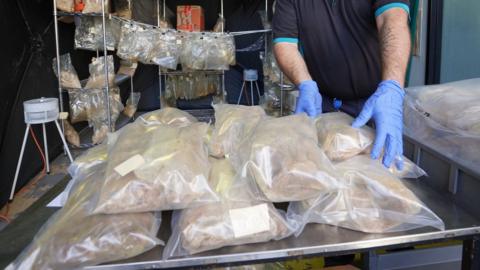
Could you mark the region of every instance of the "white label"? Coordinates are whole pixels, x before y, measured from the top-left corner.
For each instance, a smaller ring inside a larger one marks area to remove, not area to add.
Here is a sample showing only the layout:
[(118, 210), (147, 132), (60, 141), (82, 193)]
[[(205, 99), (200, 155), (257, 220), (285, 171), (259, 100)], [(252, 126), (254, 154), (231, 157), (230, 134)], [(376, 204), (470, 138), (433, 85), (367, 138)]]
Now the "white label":
[(235, 238), (238, 238), (270, 230), (270, 220), (267, 203), (262, 204), (250, 207), (235, 209), (230, 210), (229, 212)]
[(64, 120), (68, 118), (68, 112), (60, 112), (59, 117), (59, 119)]
[(114, 170), (119, 174), (122, 176), (124, 176), (136, 169), (145, 164), (145, 160), (144, 159), (141, 155), (138, 154), (128, 159), (117, 166), (116, 166)]
[(176, 41), (177, 45), (181, 45), (182, 43), (183, 42), (179, 39)]

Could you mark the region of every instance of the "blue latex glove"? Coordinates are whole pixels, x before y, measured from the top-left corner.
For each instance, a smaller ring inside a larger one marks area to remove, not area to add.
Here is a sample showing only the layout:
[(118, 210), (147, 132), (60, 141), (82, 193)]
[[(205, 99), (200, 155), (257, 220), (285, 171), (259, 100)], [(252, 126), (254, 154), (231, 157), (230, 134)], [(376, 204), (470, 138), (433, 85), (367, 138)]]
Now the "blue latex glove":
[(315, 117), (322, 113), (322, 98), (319, 91), (317, 84), (312, 80), (308, 80), (300, 83), (298, 87), (299, 89), (299, 96), (297, 99), (295, 114), (305, 113), (311, 117)]
[(395, 164), (399, 170), (403, 170), (403, 139), (402, 135), (403, 121), (403, 100), (405, 92), (397, 81), (391, 80), (387, 80), (380, 83), (376, 91), (366, 102), (360, 114), (355, 120), (351, 126), (358, 128), (364, 125), (373, 117), (376, 128), (376, 136), (371, 154), (372, 159), (378, 159), (384, 146), (385, 148), (383, 159), (383, 163), (385, 167), (389, 167), (395, 159)]

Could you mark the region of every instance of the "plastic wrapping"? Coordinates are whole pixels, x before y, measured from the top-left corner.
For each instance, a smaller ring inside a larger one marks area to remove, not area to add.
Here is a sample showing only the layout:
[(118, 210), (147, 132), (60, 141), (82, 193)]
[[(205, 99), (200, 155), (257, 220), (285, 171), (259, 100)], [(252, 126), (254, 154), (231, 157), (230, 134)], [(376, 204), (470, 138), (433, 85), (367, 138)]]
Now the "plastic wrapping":
[[(92, 90), (87, 90), (89, 98), (87, 114), (89, 125), (93, 127), (94, 131), (92, 138), (92, 143), (97, 144), (102, 142), (106, 137), (109, 130), (107, 104), (106, 105), (105, 91), (100, 89), (90, 89)], [(113, 88), (110, 88), (109, 92), (110, 106), (110, 113), (111, 117), (112, 125), (114, 125), (119, 116), (120, 112), (123, 112), (124, 107), (120, 99), (120, 89), (117, 87)]]
[[(102, 0), (83, 0), (84, 4), (84, 8), (82, 12), (85, 13), (102, 13)], [(109, 13), (109, 4), (110, 0), (105, 0), (105, 13)]]
[(177, 33), (173, 31), (166, 31), (161, 33), (157, 33), (149, 58), (151, 62), (164, 68), (171, 69), (175, 70), (177, 68), (180, 51), (180, 46), (177, 42)]
[(125, 60), (134, 61), (139, 61), (146, 64), (151, 64), (151, 57), (154, 46), (160, 32), (158, 29), (150, 28), (146, 28), (137, 24), (129, 23), (124, 23), (121, 29), (121, 33), (117, 51), (117, 56)]
[(91, 215), (85, 210), (89, 209), (95, 195), (98, 191), (98, 186), (103, 178), (104, 170), (97, 170), (92, 174), (88, 175), (85, 179), (75, 182), (65, 206), (57, 212), (44, 224), (31, 243), (7, 269), (74, 269), (86, 266), (91, 266), (107, 262), (133, 257), (149, 250), (162, 243), (156, 236), (160, 225), (160, 218), (152, 213), (108, 215)]
[(283, 202), (304, 200), (316, 197), (323, 192), (328, 192), (337, 186), (333, 166), (317, 145), (318, 141), (314, 122), (304, 114), (300, 114), (277, 118), (268, 118), (260, 122), (254, 131), (240, 146), (238, 152), (231, 155), (231, 159), (236, 169), (250, 186), (253, 193), (251, 197), (258, 198), (274, 202)]
[[(75, 30), (75, 39), (74, 44), (76, 49), (80, 49), (97, 51), (103, 51), (103, 26), (101, 17), (79, 17), (80, 22), (77, 26)], [(120, 21), (106, 18), (106, 42), (107, 50), (114, 51), (120, 38), (119, 34), (121, 28)]]
[[(105, 65), (104, 56), (96, 58), (92, 58), (92, 62), (89, 66), (89, 71), (90, 75), (85, 86), (86, 89), (102, 89), (106, 87), (105, 82)], [(108, 55), (107, 58), (108, 72), (108, 76), (109, 86), (114, 86), (115, 75), (113, 55)]]
[(133, 0), (113, 0), (114, 5), (115, 9), (115, 14), (119, 17), (121, 17), (127, 19), (132, 19), (132, 14), (131, 5), (130, 1), (135, 1)]
[(89, 99), (87, 90), (81, 89), (69, 89), (68, 92), (69, 97), (70, 113), (70, 117), (71, 123), (76, 123), (89, 120), (88, 119), (87, 114)]
[(140, 100), (141, 94), (140, 92), (132, 92), (127, 100), (125, 108), (123, 112), (127, 117), (132, 118), (136, 112), (137, 110), (138, 104)]
[(183, 39), (182, 49), (180, 57), (182, 68), (188, 70), (228, 70), (230, 65), (235, 65), (235, 45), (233, 35), (222, 33), (184, 33), (185, 37)]
[(213, 106), (215, 110), (215, 128), (212, 134), (209, 146), (209, 155), (216, 157), (222, 157), (235, 151), (239, 147), (241, 140), (250, 135), (253, 130), (256, 126), (266, 115), (264, 110), (258, 106), (245, 106), (239, 105), (219, 104)]
[(160, 110), (153, 111), (145, 114), (138, 118), (135, 122), (144, 122), (148, 124), (163, 124), (177, 126), (187, 126), (199, 121), (196, 118), (187, 112), (181, 110), (176, 108), (167, 107)]
[(68, 121), (64, 120), (63, 122), (65, 139), (71, 144), (77, 147), (81, 146), (80, 145), (80, 138), (78, 133), (74, 128)]
[(306, 224), (312, 222), (332, 225), (369, 233), (386, 233), (410, 230), (416, 228), (428, 226), (443, 230), (445, 225), (442, 220), (426, 206), (404, 185), (402, 181), (383, 169), (381, 163), (371, 161), (368, 156), (358, 156), (337, 164), (336, 168), (342, 176), (342, 187), (336, 191), (324, 194), (316, 198), (300, 202), (295, 202), (290, 204), (287, 215), (290, 224), (296, 226), (296, 235), (300, 234)]
[(194, 123), (186, 127), (142, 122), (135, 122), (124, 127), (114, 146), (109, 149), (109, 157), (106, 174), (106, 180), (101, 189), (98, 203), (95, 208), (94, 213), (114, 213), (156, 211), (187, 208), (206, 203), (218, 201), (218, 197), (211, 189), (208, 183), (209, 166), (207, 149), (204, 144), (204, 138), (207, 132), (208, 124), (202, 123)]
[(224, 32), (225, 26), (225, 21), (224, 17), (220, 14), (219, 13), (219, 18), (217, 20), (215, 26), (214, 24), (213, 32)]
[(59, 10), (67, 12), (74, 12), (74, 0), (57, 0), (56, 3), (56, 8)]
[[(65, 54), (60, 56), (60, 68), (61, 72), (60, 85), (63, 88), (71, 89), (72, 88), (77, 89), (81, 88), (81, 85), (76, 71), (74, 67), (73, 66), (69, 53)], [(58, 79), (57, 63), (57, 59), (55, 57), (53, 60), (53, 68), (54, 72)]]
[(333, 161), (340, 161), (345, 160), (361, 153), (366, 152), (373, 143), (374, 137), (374, 132), (368, 127), (356, 128), (350, 127), (354, 119), (349, 115), (342, 112), (334, 112), (322, 114), (315, 120), (320, 148), (322, 148), (329, 159)]
[(175, 103), (176, 99), (180, 99), (191, 100), (207, 96), (213, 94), (217, 93), (220, 88), (220, 81), (218, 75), (210, 75), (203, 72), (192, 72), (187, 75), (173, 76), (168, 76), (166, 86), (165, 96), (171, 103)]
[[(258, 202), (254, 200), (247, 202), (231, 202), (224, 198), (222, 202), (214, 203), (185, 210), (174, 212), (172, 220), (173, 232), (164, 250), (163, 257), (166, 258), (189, 255), (226, 246), (263, 242), (282, 239), (290, 235), (292, 230), (284, 219), (284, 213), (275, 209), (273, 204)], [(235, 173), (228, 160), (222, 159), (212, 161), (212, 169), (210, 175), (210, 182), (217, 192), (222, 195), (227, 192), (234, 180)]]

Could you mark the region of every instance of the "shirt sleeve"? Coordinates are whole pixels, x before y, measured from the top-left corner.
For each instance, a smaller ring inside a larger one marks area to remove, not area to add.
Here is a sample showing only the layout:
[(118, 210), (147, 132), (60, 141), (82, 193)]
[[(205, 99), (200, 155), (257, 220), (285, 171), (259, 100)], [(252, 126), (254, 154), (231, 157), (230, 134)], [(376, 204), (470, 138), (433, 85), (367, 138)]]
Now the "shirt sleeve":
[(410, 14), (410, 1), (408, 0), (375, 0), (373, 1), (373, 5), (372, 7), (376, 17), (380, 16), (382, 14), (386, 11), (392, 8), (400, 8), (404, 10), (409, 14)]
[(274, 43), (284, 42), (293, 43), (298, 43), (298, 30), (296, 13), (295, 4), (295, 0), (277, 0), (275, 7), (275, 12), (273, 16), (273, 31)]

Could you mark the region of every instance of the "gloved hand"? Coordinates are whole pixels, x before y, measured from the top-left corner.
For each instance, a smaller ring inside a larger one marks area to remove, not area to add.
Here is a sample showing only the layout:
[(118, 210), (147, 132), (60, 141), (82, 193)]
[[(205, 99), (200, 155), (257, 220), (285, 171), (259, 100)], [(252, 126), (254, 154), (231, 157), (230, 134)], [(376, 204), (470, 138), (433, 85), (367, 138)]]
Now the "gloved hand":
[(295, 114), (303, 113), (304, 111), (307, 115), (311, 117), (315, 117), (322, 113), (322, 98), (319, 91), (317, 84), (312, 80), (308, 80), (300, 83), (298, 87), (299, 89), (299, 96), (297, 99)]
[(371, 154), (372, 159), (378, 159), (381, 154), (381, 150), (385, 146), (383, 161), (384, 167), (389, 167), (394, 159), (395, 164), (399, 170), (403, 170), (403, 139), (402, 135), (403, 121), (403, 100), (405, 92), (397, 81), (391, 80), (387, 80), (380, 83), (376, 91), (366, 102), (360, 114), (355, 120), (351, 126), (358, 128), (364, 125), (373, 117), (376, 129), (376, 136)]

